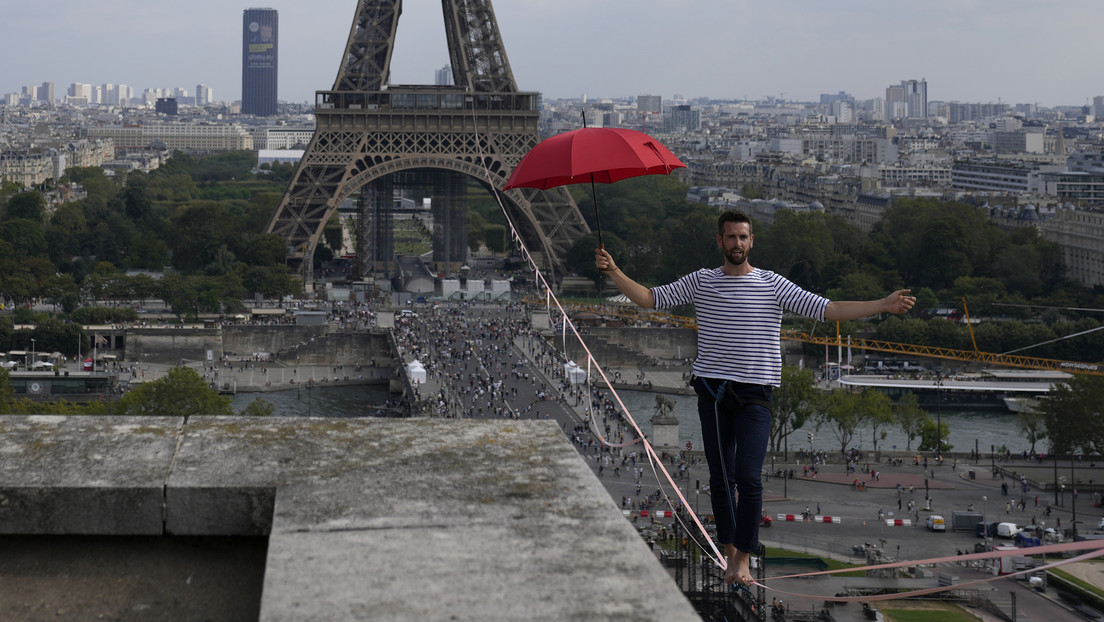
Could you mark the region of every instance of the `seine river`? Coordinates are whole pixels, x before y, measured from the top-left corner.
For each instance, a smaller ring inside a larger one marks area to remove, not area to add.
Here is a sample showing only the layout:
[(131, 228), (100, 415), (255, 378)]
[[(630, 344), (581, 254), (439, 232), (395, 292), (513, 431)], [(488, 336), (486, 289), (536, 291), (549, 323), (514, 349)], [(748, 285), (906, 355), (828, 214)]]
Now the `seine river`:
[[(238, 412), (258, 397), (273, 404), (276, 416), (292, 417), (299, 416), (358, 417), (380, 415), (380, 407), (397, 397), (389, 392), (386, 385), (355, 385), (257, 393), (239, 393), (233, 397), (233, 408)], [(1014, 413), (999, 411), (950, 411), (943, 409), (942, 419), (949, 429), (948, 442), (956, 452), (970, 452), (976, 446), (985, 453), (992, 445), (998, 448), (1003, 446), (1015, 453), (1030, 448), (1018, 430), (1017, 417)], [(695, 396), (665, 395), (676, 403), (674, 413), (680, 422), (680, 443), (692, 442), (695, 448), (702, 447)], [(645, 434), (651, 433), (651, 418), (655, 411), (655, 393), (636, 391), (621, 391), (620, 397)], [(840, 449), (840, 443), (829, 429), (816, 430), (814, 425), (807, 425), (789, 436), (790, 450), (808, 448), (807, 431), (814, 434), (813, 448), (834, 452)], [(906, 450), (906, 439), (897, 427), (885, 427), (886, 438), (878, 443), (879, 448), (885, 450)], [(867, 429), (857, 435), (851, 446), (867, 450), (872, 448), (871, 432)], [(1035, 448), (1045, 451), (1045, 441)], [(914, 439), (911, 447), (914, 451), (919, 439)]]
[(386, 384), (350, 385), (330, 387), (320, 387), (268, 392), (245, 392), (234, 395), (231, 404), (236, 412), (240, 411), (255, 399), (259, 398), (272, 404), (275, 416), (290, 417), (336, 417), (343, 418), (373, 416), (380, 414), (379, 409), (387, 404), (387, 400), (395, 400), (397, 396), (391, 394)]

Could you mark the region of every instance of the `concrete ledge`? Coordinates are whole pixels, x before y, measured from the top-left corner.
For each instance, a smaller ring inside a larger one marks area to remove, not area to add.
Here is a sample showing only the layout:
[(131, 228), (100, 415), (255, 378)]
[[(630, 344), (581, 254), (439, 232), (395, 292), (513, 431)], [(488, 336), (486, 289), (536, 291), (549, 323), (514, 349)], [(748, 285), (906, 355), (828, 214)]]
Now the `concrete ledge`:
[[(216, 535), (270, 533), (260, 617), (265, 621), (486, 619), (700, 620), (696, 613), (554, 422), (192, 417), (186, 421), (165, 418), (0, 417), (0, 493), (9, 495), (6, 507), (0, 499), (0, 533), (149, 533), (151, 493), (158, 490), (157, 521), (166, 533)], [(80, 530), (61, 517), (85, 515)], [(127, 508), (137, 515), (133, 525), (123, 521)]]
[(0, 534), (48, 534), (155, 535), (163, 533), (163, 509), (164, 485), (183, 423), (179, 418), (147, 418), (32, 416), (22, 417), (0, 416)]
[(166, 534), (182, 536), (252, 536), (269, 535), (271, 531), (276, 488), (269, 487), (199, 488), (172, 486), (164, 490), (165, 519), (164, 530)]

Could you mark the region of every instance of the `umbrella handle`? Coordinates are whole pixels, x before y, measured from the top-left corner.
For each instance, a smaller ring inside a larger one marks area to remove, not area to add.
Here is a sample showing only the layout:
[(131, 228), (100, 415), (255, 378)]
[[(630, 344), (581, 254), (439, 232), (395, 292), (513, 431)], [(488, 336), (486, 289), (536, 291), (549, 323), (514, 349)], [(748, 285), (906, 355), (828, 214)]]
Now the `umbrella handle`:
[(595, 183), (591, 175), (592, 199), (594, 206), (597, 232), (598, 236), (598, 245), (600, 249), (604, 249), (604, 245), (602, 239), (600, 219), (597, 202), (595, 186)]

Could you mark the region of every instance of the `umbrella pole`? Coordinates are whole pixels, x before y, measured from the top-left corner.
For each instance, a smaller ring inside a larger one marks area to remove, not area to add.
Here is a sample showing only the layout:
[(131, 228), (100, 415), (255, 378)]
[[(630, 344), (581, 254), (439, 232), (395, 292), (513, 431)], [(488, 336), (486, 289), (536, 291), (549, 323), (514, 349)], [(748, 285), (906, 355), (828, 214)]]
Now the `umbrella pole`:
[(599, 213), (594, 182), (592, 176), (591, 180), (592, 194), (592, 200), (594, 204), (595, 215), (599, 246), (600, 249), (604, 249), (604, 245), (602, 241), (601, 229)]

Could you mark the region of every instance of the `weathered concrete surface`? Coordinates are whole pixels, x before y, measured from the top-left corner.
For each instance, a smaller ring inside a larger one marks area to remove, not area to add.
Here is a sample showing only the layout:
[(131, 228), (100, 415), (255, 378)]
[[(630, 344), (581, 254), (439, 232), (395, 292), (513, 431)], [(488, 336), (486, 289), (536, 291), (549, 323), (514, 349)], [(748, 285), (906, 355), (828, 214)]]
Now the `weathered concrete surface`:
[[(64, 477), (38, 471), (64, 462), (91, 463), (89, 488), (113, 489), (156, 480), (164, 484), (165, 529), (172, 533), (270, 533), (260, 619), (270, 621), (325, 620), (421, 620), (448, 619), (695, 620), (700, 619), (553, 422), (192, 417), (185, 421), (157, 419), (170, 440), (168, 454), (142, 447), (156, 444), (147, 419), (0, 417), (0, 491), (59, 486), (81, 489), (78, 467)], [(71, 439), (51, 446), (57, 459), (24, 460), (42, 440), (52, 437)], [(110, 473), (114, 458), (133, 450), (140, 456), (119, 474)], [(159, 464), (159, 477), (140, 478), (137, 463)], [(11, 527), (28, 528), (31, 515)], [(11, 530), (1, 519), (0, 530)]]
[(156, 535), (162, 533), (164, 485), (183, 423), (181, 418), (157, 417), (140, 418), (118, 417), (0, 416), (0, 534), (101, 534)]

